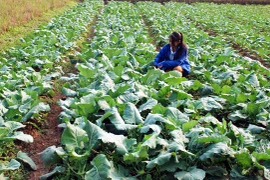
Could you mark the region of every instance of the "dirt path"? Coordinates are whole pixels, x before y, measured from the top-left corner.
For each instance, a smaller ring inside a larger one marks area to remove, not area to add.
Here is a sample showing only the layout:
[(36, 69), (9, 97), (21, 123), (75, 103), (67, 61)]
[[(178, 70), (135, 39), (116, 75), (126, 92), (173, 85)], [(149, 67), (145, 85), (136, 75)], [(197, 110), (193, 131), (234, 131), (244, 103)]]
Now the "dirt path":
[[(57, 93), (53, 97), (43, 96), (42, 99), (49, 104), (51, 109), (47, 115), (43, 115), (43, 121), (41, 122), (34, 119), (29, 121), (25, 123), (26, 127), (23, 129), (24, 133), (33, 136), (34, 142), (30, 144), (28, 143), (21, 142), (17, 144), (18, 148), (29, 155), (30, 158), (34, 161), (37, 166), (37, 170), (33, 171), (30, 171), (27, 180), (39, 180), (39, 177), (51, 171), (51, 167), (45, 167), (40, 156), (40, 153), (49, 147), (54, 145), (59, 147), (61, 139), (62, 129), (58, 127), (59, 122), (58, 121), (58, 115), (62, 112), (62, 108), (57, 104), (60, 99), (64, 100), (66, 97), (59, 90), (53, 89)], [(76, 74), (77, 70), (73, 64), (67, 62), (65, 63), (69, 63), (66, 70), (65, 69), (65, 74), (70, 73)], [(40, 129), (39, 131), (33, 124), (36, 124)], [(70, 59), (65, 59), (66, 62)]]
[(51, 110), (48, 115), (45, 119), (45, 123), (40, 127), (41, 131), (39, 132), (33, 125), (29, 124), (28, 124), (24, 130), (24, 133), (32, 135), (34, 139), (34, 142), (30, 144), (22, 143), (18, 145), (20, 149), (24, 152), (28, 153), (28, 154), (36, 164), (37, 166), (37, 170), (35, 171), (31, 171), (28, 177), (29, 180), (38, 180), (40, 176), (45, 174), (49, 172), (51, 170), (48, 168), (44, 167), (44, 166), (40, 157), (40, 153), (48, 147), (53, 145), (57, 145), (56, 146), (60, 144), (60, 138), (62, 133), (60, 128), (58, 128), (58, 123), (57, 118), (59, 114), (60, 114), (62, 110), (60, 106), (56, 104), (59, 100), (64, 98), (64, 95), (63, 95), (59, 92), (51, 99), (52, 103), (50, 104)]

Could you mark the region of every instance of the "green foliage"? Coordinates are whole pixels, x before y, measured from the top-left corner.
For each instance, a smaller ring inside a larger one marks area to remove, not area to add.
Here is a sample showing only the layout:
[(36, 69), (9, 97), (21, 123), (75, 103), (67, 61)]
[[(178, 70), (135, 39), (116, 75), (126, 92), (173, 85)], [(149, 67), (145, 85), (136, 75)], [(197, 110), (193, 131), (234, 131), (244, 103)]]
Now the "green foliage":
[[(261, 126), (269, 123), (269, 84), (266, 79), (269, 75), (269, 71), (259, 65), (240, 56), (221, 37), (212, 37), (197, 28), (188, 18), (186, 9), (194, 9), (192, 5), (170, 2), (163, 5), (152, 2), (140, 2), (135, 5), (127, 2), (110, 2), (100, 13), (95, 29), (95, 35), (91, 41), (83, 43), (81, 51), (73, 56), (80, 61), (77, 66), (79, 74), (60, 78), (66, 81), (62, 91), (69, 98), (58, 101), (63, 110), (59, 117), (64, 128), (60, 147), (50, 146), (40, 154), (46, 166), (56, 166), (50, 173), (43, 175), (41, 180), (54, 177), (73, 179), (202, 179), (208, 177), (225, 175), (231, 178), (244, 178), (253, 175), (269, 178), (269, 147), (265, 135), (267, 128)], [(47, 40), (36, 38), (37, 42), (33, 43), (25, 39), (25, 46), (10, 51), (8, 55), (19, 60), (18, 67), (14, 67), (12, 57), (10, 64), (1, 66), (2, 78), (6, 80), (2, 87), (4, 100), (0, 103), (0, 113), (4, 118), (0, 119), (0, 139), (6, 140), (17, 139), (30, 141), (29, 137), (16, 130), (24, 126), (18, 123), (8, 123), (7, 119), (21, 120), (25, 121), (43, 111), (48, 110), (48, 106), (34, 99), (51, 89), (49, 81), (61, 75), (61, 70), (48, 74), (53, 68), (53, 64), (58, 61), (61, 55), (73, 46), (72, 42), (85, 28), (84, 22), (90, 21), (102, 1), (93, 3), (87, 1), (55, 22), (50, 23), (47, 29), (38, 29), (35, 35), (43, 37)], [(150, 28), (158, 42), (167, 42), (167, 37), (172, 31), (181, 30), (186, 36), (191, 51), (190, 56), (192, 71), (188, 79), (175, 72), (166, 73), (152, 67), (142, 69), (143, 65), (150, 63), (157, 55), (143, 18), (152, 25)], [(19, 165), (16, 159), (0, 166), (3, 170), (16, 169)], [(18, 158), (34, 168), (34, 164), (24, 153), (20, 153)], [(11, 68), (25, 67), (29, 63), (27, 70), (21, 75), (12, 72)], [(41, 61), (38, 57), (43, 57), (47, 60)], [(37, 68), (42, 71), (37, 72), (32, 68)], [(15, 85), (24, 83), (20, 88)], [(55, 27), (59, 32), (53, 30)], [(34, 57), (32, 50), (36, 53)]]
[[(54, 177), (76, 179), (202, 179), (206, 177), (225, 176), (232, 178), (243, 178), (256, 175), (267, 178), (269, 170), (269, 152), (265, 135), (266, 128), (260, 126), (269, 123), (269, 84), (264, 76), (269, 76), (269, 71), (262, 67), (236, 54), (234, 50), (221, 37), (212, 37), (200, 30), (183, 14), (178, 11), (192, 6), (173, 2), (162, 4), (151, 2), (140, 2), (135, 5), (127, 2), (117, 2), (111, 1), (100, 13), (95, 29), (95, 35), (90, 42), (83, 43), (81, 51), (73, 58), (82, 60), (77, 66), (79, 74), (60, 78), (67, 81), (62, 91), (69, 98), (58, 101), (63, 110), (59, 118), (63, 123), (64, 130), (61, 139), (61, 147), (51, 146), (41, 153), (42, 158), (47, 166), (56, 166), (53, 171), (41, 177), (43, 179)], [(166, 73), (154, 68), (144, 69), (140, 68), (153, 60), (156, 54), (155, 47), (151, 44), (148, 29), (143, 22), (142, 15), (152, 25), (150, 29), (156, 36), (157, 42), (166, 42), (168, 34), (176, 30), (181, 30), (187, 35), (188, 43), (192, 50), (190, 56), (192, 72), (188, 78), (183, 78), (179, 73), (173, 72)], [(75, 38), (71, 32), (64, 36), (57, 36), (51, 32), (40, 30), (43, 35), (50, 37), (50, 43), (55, 46), (56, 40), (63, 43), (56, 46), (60, 48), (61, 52), (73, 45), (68, 39)], [(6, 90), (10, 98), (3, 102), (0, 113), (6, 113), (10, 110), (4, 105), (16, 102), (16, 96)], [(20, 53), (27, 61), (31, 62), (30, 52), (21, 48)], [(3, 127), (3, 133), (0, 137), (7, 135), (7, 128)], [(38, 67), (46, 66), (38, 61)], [(46, 88), (36, 90), (39, 94)], [(25, 94), (21, 99), (28, 99)], [(38, 77), (32, 77), (38, 80), (43, 79)], [(52, 63), (45, 65), (50, 67)]]
[[(6, 143), (11, 141), (20, 140), (29, 143), (33, 142), (33, 137), (23, 133), (20, 129), (26, 127), (22, 123), (31, 119), (40, 118), (43, 112), (50, 111), (50, 106), (41, 101), (39, 96), (47, 94), (53, 95), (52, 83), (55, 79), (60, 77), (63, 73), (62, 68), (56, 64), (61, 60), (62, 55), (75, 46), (74, 41), (79, 38), (82, 32), (86, 31), (86, 27), (90, 23), (98, 9), (102, 6), (102, 2), (94, 2), (96, 3), (85, 2), (74, 7), (67, 11), (62, 15), (52, 19), (50, 23), (39, 27), (32, 33), (25, 37), (20, 39), (21, 42), (18, 46), (11, 48), (2, 54), (1, 59), (0, 72), (1, 76), (0, 83), (1, 96), (0, 107), (0, 149)], [(17, 160), (29, 166), (35, 170), (36, 166), (26, 153), (18, 152), (16, 159), (9, 161), (1, 162), (0, 173), (19, 168), (21, 164)], [(68, 96), (74, 96), (77, 94), (69, 88), (63, 87), (63, 93)], [(84, 107), (82, 107), (83, 114), (88, 114)], [(0, 176), (4, 178), (2, 174)]]
[(203, 180), (205, 177), (205, 173), (206, 175), (205, 171), (201, 170), (203, 169), (197, 169), (196, 167), (192, 167), (191, 166), (190, 171), (183, 171), (175, 173), (174, 177), (175, 176), (178, 180)]

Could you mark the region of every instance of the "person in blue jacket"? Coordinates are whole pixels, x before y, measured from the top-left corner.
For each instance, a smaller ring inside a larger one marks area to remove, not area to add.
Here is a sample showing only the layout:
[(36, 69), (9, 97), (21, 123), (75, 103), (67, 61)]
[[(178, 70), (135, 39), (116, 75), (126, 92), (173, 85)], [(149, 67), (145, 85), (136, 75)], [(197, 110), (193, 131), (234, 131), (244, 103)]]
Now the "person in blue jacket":
[(153, 63), (155, 67), (165, 71), (170, 71), (175, 70), (182, 73), (183, 76), (187, 76), (190, 72), (190, 65), (188, 59), (188, 49), (184, 42), (183, 41), (183, 34), (180, 32), (173, 32), (169, 37), (169, 43), (162, 47), (162, 48), (159, 53), (154, 60), (154, 63)]

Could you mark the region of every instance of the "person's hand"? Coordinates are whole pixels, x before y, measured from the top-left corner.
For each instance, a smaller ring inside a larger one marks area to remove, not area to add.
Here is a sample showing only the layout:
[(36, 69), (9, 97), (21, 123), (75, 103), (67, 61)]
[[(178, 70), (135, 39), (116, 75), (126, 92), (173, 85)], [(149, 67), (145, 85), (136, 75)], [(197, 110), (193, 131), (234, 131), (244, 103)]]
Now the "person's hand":
[(157, 67), (160, 69), (163, 67), (163, 63), (161, 63), (163, 62), (159, 63)]

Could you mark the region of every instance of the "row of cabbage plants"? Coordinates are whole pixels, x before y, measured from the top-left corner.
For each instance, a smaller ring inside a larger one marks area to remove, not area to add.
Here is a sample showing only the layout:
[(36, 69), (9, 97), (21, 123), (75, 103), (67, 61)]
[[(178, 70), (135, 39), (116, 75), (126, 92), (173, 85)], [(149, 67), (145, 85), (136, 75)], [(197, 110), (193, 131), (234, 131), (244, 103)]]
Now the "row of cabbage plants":
[(241, 26), (243, 26), (247, 27), (247, 31), (249, 31), (249, 29), (253, 29), (257, 33), (256, 34), (261, 32), (265, 35), (269, 29), (270, 28), (266, 25), (269, 24), (269, 10), (270, 6), (263, 6), (253, 5), (245, 6), (229, 4), (224, 5), (220, 5), (212, 3), (205, 6), (205, 4), (200, 3), (197, 3), (192, 5), (199, 8), (203, 8), (203, 5), (206, 10), (205, 12), (213, 13), (214, 17), (218, 12), (223, 15), (226, 19), (229, 18), (233, 21), (237, 21)]
[[(146, 63), (155, 56), (155, 47), (151, 43), (147, 29), (144, 25), (139, 13), (135, 6), (126, 2), (110, 2), (104, 9), (98, 18), (98, 22), (95, 28), (95, 35), (91, 42), (85, 44), (85, 46), (77, 56), (83, 63), (78, 64), (79, 76), (73, 75), (69, 77), (64, 77), (63, 80), (68, 80), (64, 91), (67, 96), (75, 96), (59, 102), (64, 110), (60, 117), (65, 123), (61, 126), (65, 127), (61, 140), (62, 147), (50, 147), (42, 153), (42, 158), (47, 165), (61, 163), (61, 166), (56, 166), (54, 170), (54, 174), (47, 174), (41, 177), (46, 178), (50, 175), (54, 175), (57, 173), (66, 178), (93, 179), (135, 179), (140, 176), (146, 177), (148, 173), (144, 172), (145, 166), (140, 167), (140, 160), (133, 157), (132, 152), (141, 151), (141, 142), (135, 138), (138, 135), (142, 138), (146, 132), (136, 133), (137, 129), (144, 125), (147, 130), (147, 124), (143, 125), (145, 117), (141, 116), (140, 112), (148, 109), (157, 104), (156, 100), (149, 98), (149, 91), (147, 85), (142, 85), (140, 81), (147, 82), (153, 81), (150, 75), (142, 78), (143, 74), (140, 73), (140, 65)], [(150, 149), (147, 143), (142, 150), (147, 154)], [(148, 119), (153, 121), (154, 115), (149, 115)], [(138, 103), (142, 105), (140, 110), (137, 109)], [(136, 160), (139, 164), (131, 163)], [(61, 172), (56, 170), (61, 168)]]
[[(52, 19), (49, 24), (37, 28), (34, 33), (30, 34), (26, 37), (20, 39), (21, 43), (17, 46), (10, 49), (3, 53), (0, 58), (0, 109), (0, 149), (7, 143), (18, 140), (30, 143), (34, 141), (32, 136), (25, 134), (21, 131), (25, 126), (23, 123), (27, 120), (40, 117), (42, 112), (49, 111), (50, 106), (40, 100), (39, 95), (53, 95), (53, 82), (55, 78), (59, 78), (63, 73), (62, 69), (59, 63), (63, 55), (69, 50), (77, 44), (73, 43), (79, 38), (81, 33), (87, 31), (87, 27), (91, 22), (98, 11), (103, 5), (103, 1), (98, 1), (92, 2), (86, 1), (83, 4), (79, 4), (59, 16)], [(4, 154), (1, 154), (0, 165), (0, 179), (4, 178), (3, 172), (16, 169), (20, 167), (20, 162), (28, 163), (33, 169), (37, 169), (35, 163), (30, 159), (26, 153), (19, 152), (15, 160), (10, 157), (3, 157)]]
[[(63, 89), (63, 93), (70, 98), (58, 101), (63, 110), (59, 117), (63, 123), (59, 126), (64, 128), (60, 147), (52, 146), (47, 148), (41, 155), (45, 164), (54, 166), (53, 172), (40, 177), (44, 179), (55, 176), (71, 179), (199, 179), (218, 177), (229, 177), (233, 179), (252, 177), (264, 177), (269, 178), (269, 141), (266, 137), (267, 130), (265, 126), (269, 120), (269, 83), (265, 76), (269, 76), (269, 71), (256, 62), (239, 56), (222, 38), (208, 36), (205, 32), (199, 30), (178, 11), (178, 3), (170, 3), (163, 5), (151, 2), (141, 2), (136, 5), (126, 2), (110, 2), (104, 9), (98, 19), (98, 23), (95, 27), (95, 36), (81, 51), (76, 53), (82, 63), (76, 64), (80, 74), (61, 78), (66, 82)], [(193, 73), (188, 78), (184, 78), (177, 72), (166, 73), (152, 67), (145, 69), (144, 65), (154, 59), (156, 53), (147, 28), (144, 24), (143, 15), (150, 26), (160, 46), (168, 41), (167, 37), (173, 30), (181, 30), (188, 36), (187, 42), (190, 47), (190, 59)]]
[(254, 54), (259, 57), (265, 62), (268, 63), (270, 60), (270, 52), (269, 48), (270, 44), (269, 28), (270, 18), (269, 12), (270, 6), (245, 6), (237, 5), (233, 6), (228, 4), (224, 5), (208, 4), (207, 6), (201, 3), (197, 3), (193, 5), (182, 4), (179, 10), (183, 14), (188, 17), (195, 22), (204, 29), (210, 31), (214, 31), (218, 35), (238, 45), (243, 49)]
[[(219, 123), (223, 122), (229, 123), (223, 127), (227, 130), (216, 129), (217, 124), (212, 122), (209, 124), (200, 123), (200, 128), (210, 128), (212, 132), (210, 133), (202, 131), (198, 132), (197, 137), (193, 142), (197, 142), (208, 149), (222, 142), (226, 144), (232, 151), (227, 154), (221, 148), (216, 148), (212, 149), (212, 153), (201, 165), (206, 165), (217, 172), (211, 175), (220, 176), (224, 176), (228, 174), (233, 178), (247, 178), (257, 175), (269, 178), (268, 160), (269, 154), (268, 148), (269, 138), (268, 132), (269, 130), (269, 83), (267, 79), (269, 76), (269, 70), (260, 65), (258, 62), (239, 56), (223, 38), (210, 36), (201, 30), (196, 28), (196, 24), (190, 21), (186, 16), (181, 13), (181, 9), (187, 5), (177, 3), (167, 3), (163, 6), (157, 3), (141, 3), (137, 4), (150, 25), (152, 30), (159, 42), (165, 41), (168, 34), (173, 31), (182, 31), (186, 36), (189, 48), (190, 60), (193, 65), (192, 72), (190, 76), (191, 81), (188, 86), (195, 84), (201, 84), (197, 87), (192, 89), (197, 96), (193, 96), (195, 99), (199, 97), (209, 99), (213, 98), (221, 104), (220, 108), (208, 109), (203, 114), (210, 114), (220, 121)], [(190, 103), (187, 101), (177, 108), (190, 109)], [(264, 174), (260, 174), (260, 169), (264, 170)], [(231, 139), (227, 142), (224, 137)], [(263, 159), (262, 154), (266, 155)], [(177, 18), (168, 18), (170, 17), (179, 17)], [(244, 140), (240, 143), (240, 139)], [(221, 166), (217, 167), (218, 163)], [(201, 113), (196, 115), (203, 115)], [(200, 138), (204, 139), (202, 142)], [(255, 131), (261, 129), (260, 131)]]

